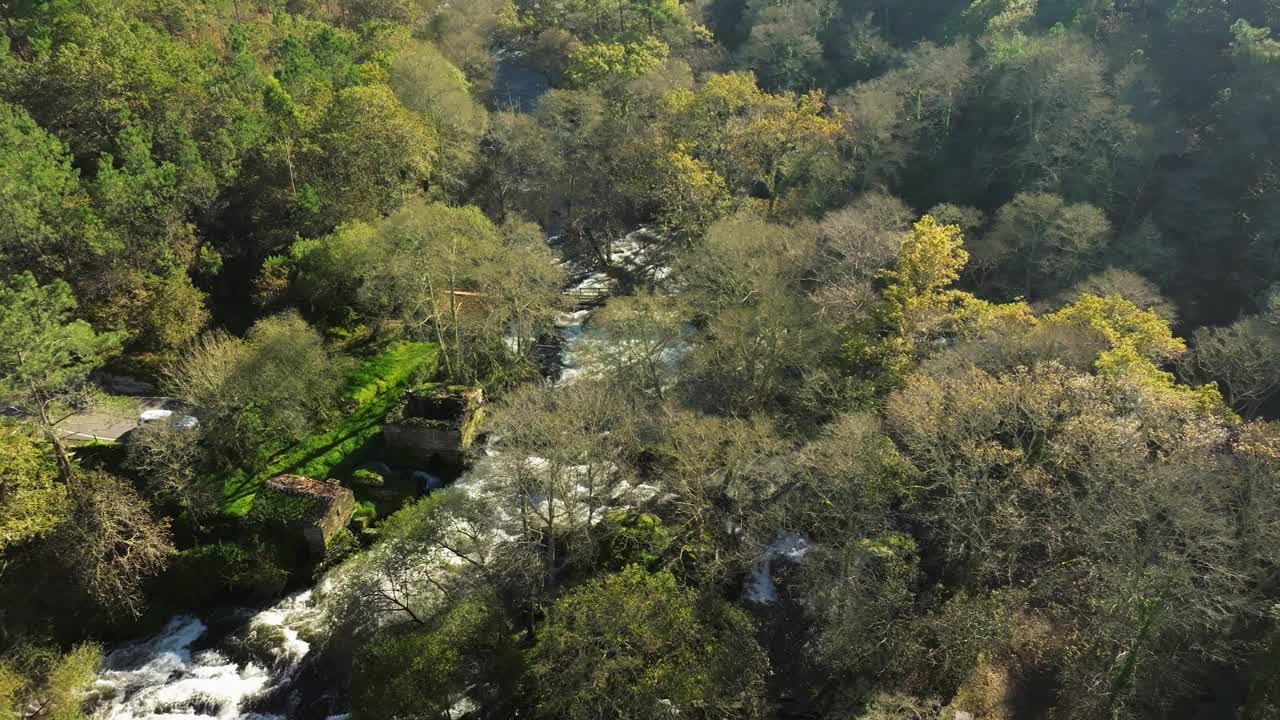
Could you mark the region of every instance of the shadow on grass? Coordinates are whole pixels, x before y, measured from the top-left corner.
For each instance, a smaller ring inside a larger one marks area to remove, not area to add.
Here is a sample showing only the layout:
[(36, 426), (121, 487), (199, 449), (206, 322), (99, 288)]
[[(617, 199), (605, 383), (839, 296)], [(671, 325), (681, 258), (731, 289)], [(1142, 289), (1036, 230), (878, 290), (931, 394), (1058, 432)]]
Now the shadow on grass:
[(349, 379), (348, 396), (362, 401), (360, 409), (339, 421), (337, 427), (308, 437), (284, 447), (274, 453), (265, 470), (257, 473), (235, 470), (224, 476), (223, 485), (224, 513), (234, 516), (243, 516), (250, 510), (254, 496), (265, 481), (280, 474), (298, 474), (325, 480), (338, 468), (351, 466), (367, 453), (381, 431), (382, 421), (417, 373), (435, 362), (436, 354), (433, 346), (425, 343), (406, 343), (393, 346), (367, 362)]
[[(376, 438), (382, 427), (381, 421), (389, 407), (378, 407), (381, 412), (360, 418), (357, 424), (347, 422), (338, 428), (298, 442), (277, 454), (274, 461), (264, 470), (253, 475), (239, 470), (224, 480), (224, 508), (230, 515), (241, 515), (247, 513), (253, 497), (266, 480), (284, 474), (299, 474), (325, 480), (332, 471), (343, 463), (351, 453), (363, 448)], [(353, 440), (360, 443), (346, 450)], [(330, 454), (335, 456), (325, 463)]]

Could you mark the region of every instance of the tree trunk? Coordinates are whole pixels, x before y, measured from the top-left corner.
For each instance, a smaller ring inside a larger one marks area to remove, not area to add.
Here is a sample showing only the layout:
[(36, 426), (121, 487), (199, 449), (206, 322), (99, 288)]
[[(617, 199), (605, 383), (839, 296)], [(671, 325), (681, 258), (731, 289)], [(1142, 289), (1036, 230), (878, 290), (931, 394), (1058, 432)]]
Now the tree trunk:
[(58, 436), (54, 425), (49, 418), (47, 405), (48, 401), (39, 390), (35, 389), (34, 384), (29, 384), (39, 411), (42, 429), (53, 448), (58, 468), (60, 480), (65, 484), (69, 485), (72, 477), (72, 467), (64, 446)]
[(556, 554), (554, 511), (554, 502), (555, 496), (554, 481), (547, 485), (547, 515), (545, 543), (545, 565), (544, 593), (550, 597), (554, 585)]
[(426, 273), (425, 277), (430, 297), (433, 330), (445, 365), (445, 377), (452, 377), (452, 369), (448, 347), (445, 341), (435, 287), (430, 275)]

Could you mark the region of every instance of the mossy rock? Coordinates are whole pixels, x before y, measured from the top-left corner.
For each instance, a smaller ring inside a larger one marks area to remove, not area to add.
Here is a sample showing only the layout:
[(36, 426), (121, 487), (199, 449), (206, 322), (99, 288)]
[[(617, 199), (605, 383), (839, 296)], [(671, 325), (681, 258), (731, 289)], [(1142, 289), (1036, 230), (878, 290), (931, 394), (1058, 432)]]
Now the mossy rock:
[(368, 501), (361, 501), (356, 503), (353, 513), (353, 519), (365, 519), (371, 524), (377, 517), (377, 509), (375, 503)]
[(385, 486), (386, 480), (382, 474), (369, 469), (358, 469), (352, 473), (352, 482), (363, 486), (375, 488)]

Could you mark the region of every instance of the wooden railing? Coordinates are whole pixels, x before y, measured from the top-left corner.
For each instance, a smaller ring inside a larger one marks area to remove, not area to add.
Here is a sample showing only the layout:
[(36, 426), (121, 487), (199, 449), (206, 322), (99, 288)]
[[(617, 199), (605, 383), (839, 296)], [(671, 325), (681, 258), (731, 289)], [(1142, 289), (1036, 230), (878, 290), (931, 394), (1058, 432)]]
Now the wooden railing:
[(570, 300), (576, 307), (589, 307), (602, 304), (611, 294), (612, 290), (606, 287), (591, 287), (589, 288), (572, 288), (564, 292), (564, 296)]

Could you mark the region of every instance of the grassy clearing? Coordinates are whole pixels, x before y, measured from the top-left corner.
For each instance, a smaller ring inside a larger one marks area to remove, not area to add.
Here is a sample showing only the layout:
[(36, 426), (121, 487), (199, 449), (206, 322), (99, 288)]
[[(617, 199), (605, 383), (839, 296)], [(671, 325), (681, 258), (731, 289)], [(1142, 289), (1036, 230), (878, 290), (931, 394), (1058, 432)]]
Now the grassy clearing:
[(258, 488), (269, 478), (282, 474), (297, 474), (320, 479), (331, 477), (337, 469), (358, 462), (366, 448), (377, 441), (386, 414), (396, 402), (405, 388), (417, 379), (434, 375), (438, 350), (432, 343), (396, 343), (369, 359), (350, 376), (344, 396), (358, 404), (354, 412), (339, 419), (332, 429), (310, 436), (278, 451), (264, 471), (252, 475), (238, 469), (224, 477), (224, 513), (240, 517), (248, 512)]

